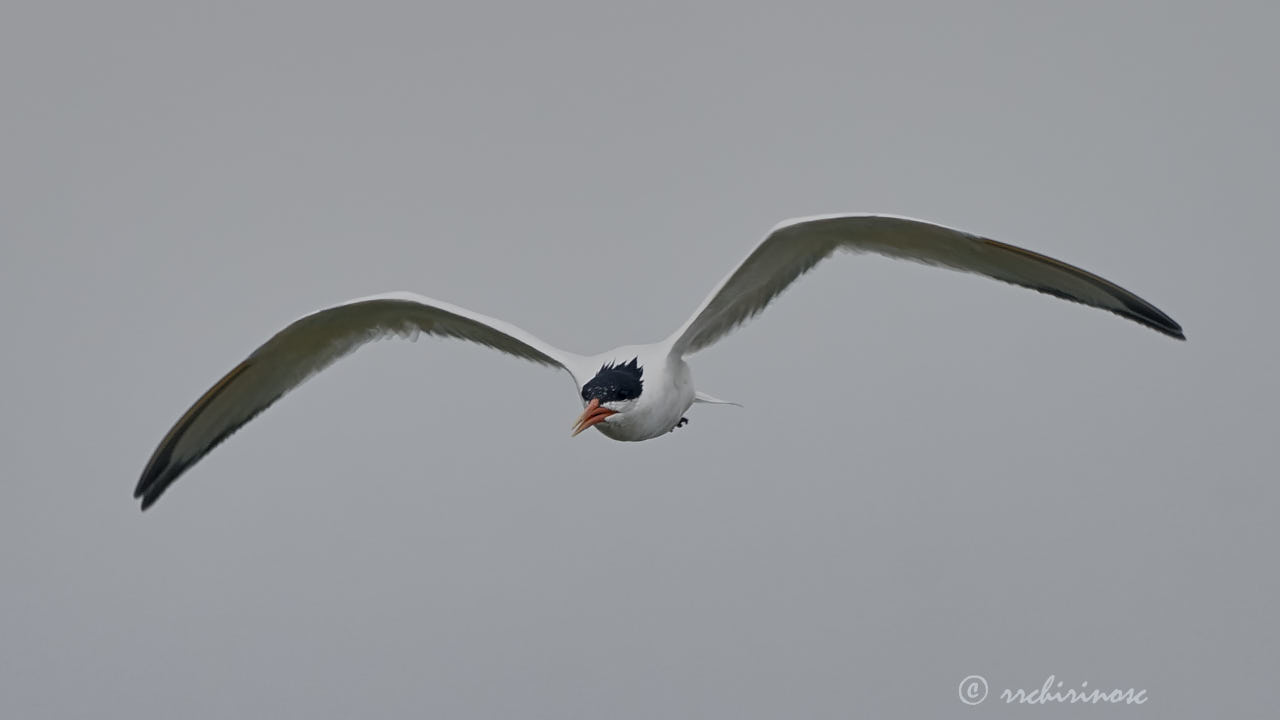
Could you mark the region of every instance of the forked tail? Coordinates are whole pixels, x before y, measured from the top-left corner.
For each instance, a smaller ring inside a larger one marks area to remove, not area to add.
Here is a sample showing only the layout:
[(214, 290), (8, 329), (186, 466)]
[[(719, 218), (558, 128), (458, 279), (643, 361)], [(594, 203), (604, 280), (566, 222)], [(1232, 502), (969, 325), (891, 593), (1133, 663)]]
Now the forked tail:
[(740, 403), (722, 400), (702, 392), (695, 392), (695, 403), (700, 403), (727, 405), (731, 405), (739, 407), (743, 407)]

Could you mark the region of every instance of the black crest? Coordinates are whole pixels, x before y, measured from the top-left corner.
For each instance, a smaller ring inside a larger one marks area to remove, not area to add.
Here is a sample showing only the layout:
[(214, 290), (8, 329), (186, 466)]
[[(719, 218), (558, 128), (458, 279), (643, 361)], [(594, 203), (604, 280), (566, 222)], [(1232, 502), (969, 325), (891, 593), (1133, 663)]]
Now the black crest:
[(602, 403), (634, 399), (640, 396), (643, 389), (643, 368), (638, 365), (638, 358), (634, 358), (630, 361), (616, 364), (608, 363), (602, 366), (598, 373), (582, 387), (582, 397), (585, 402), (595, 397)]

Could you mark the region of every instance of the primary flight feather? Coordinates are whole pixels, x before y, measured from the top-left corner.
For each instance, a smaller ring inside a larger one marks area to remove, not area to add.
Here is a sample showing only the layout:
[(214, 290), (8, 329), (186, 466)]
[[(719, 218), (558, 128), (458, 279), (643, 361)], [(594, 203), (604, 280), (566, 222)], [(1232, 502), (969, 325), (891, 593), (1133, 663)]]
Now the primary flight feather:
[(640, 441), (663, 435), (686, 422), (684, 414), (694, 402), (724, 403), (695, 389), (685, 357), (710, 345), (759, 312), (797, 278), (837, 251), (870, 252), (979, 274), (1112, 312), (1175, 338), (1185, 339), (1180, 326), (1156, 307), (1111, 282), (1076, 267), (1021, 248), (927, 222), (885, 215), (829, 215), (785, 221), (774, 228), (712, 291), (684, 324), (662, 342), (622, 347), (592, 356), (581, 356), (554, 347), (514, 325), (442, 301), (404, 292), (370, 296), (323, 309), (298, 319), (272, 337), (210, 388), (169, 430), (147, 463), (134, 493), (146, 510), (183, 472), (247, 422), (313, 374), (370, 341), (390, 335), (413, 337), (420, 333), (469, 340), (530, 361), (565, 370), (573, 380), (585, 409), (573, 426), (573, 435), (593, 426), (615, 440)]

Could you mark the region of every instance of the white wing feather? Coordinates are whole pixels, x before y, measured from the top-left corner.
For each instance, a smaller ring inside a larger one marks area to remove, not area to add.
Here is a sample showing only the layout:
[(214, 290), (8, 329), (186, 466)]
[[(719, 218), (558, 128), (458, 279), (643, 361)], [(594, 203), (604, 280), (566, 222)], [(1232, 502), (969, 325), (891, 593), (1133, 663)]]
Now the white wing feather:
[(783, 221), (744, 260), (718, 284), (689, 319), (666, 340), (674, 356), (685, 356), (707, 347), (762, 310), (775, 297), (801, 275), (838, 250), (875, 253), (983, 275), (1116, 313), (1173, 337), (1184, 340), (1180, 326), (1161, 311), (1127, 290), (1088, 272), (1040, 254), (953, 229), (913, 219), (882, 215), (829, 215)]
[(178, 420), (159, 445), (145, 468), (135, 492), (145, 510), (188, 468), (235, 431), (307, 378), (368, 342), (394, 335), (415, 339), (418, 333), (469, 340), (542, 365), (563, 368), (576, 378), (587, 369), (584, 358), (553, 347), (514, 325), (441, 301), (410, 293), (390, 293), (353, 300), (303, 316), (279, 332), (223, 377)]

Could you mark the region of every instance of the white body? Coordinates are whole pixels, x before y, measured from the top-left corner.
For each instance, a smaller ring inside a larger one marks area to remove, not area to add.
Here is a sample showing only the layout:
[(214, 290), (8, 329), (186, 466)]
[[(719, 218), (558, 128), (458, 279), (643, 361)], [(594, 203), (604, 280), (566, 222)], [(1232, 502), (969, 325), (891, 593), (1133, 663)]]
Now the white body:
[[(607, 363), (621, 363), (636, 357), (644, 370), (644, 391), (637, 400), (616, 404), (618, 413), (593, 426), (610, 439), (622, 441), (639, 441), (654, 438), (672, 431), (695, 401), (695, 391), (689, 366), (682, 358), (670, 354), (669, 349), (664, 343), (641, 346), (625, 346), (594, 357), (591, 361), (595, 368)], [(589, 380), (589, 376), (581, 379), (574, 377), (579, 388)]]
[(527, 360), (568, 371), (580, 393), (605, 364), (617, 365), (635, 359), (643, 371), (643, 389), (635, 398), (588, 407), (600, 432), (614, 440), (637, 441), (659, 437), (674, 429), (694, 402), (725, 403), (695, 390), (686, 356), (705, 348), (760, 311), (797, 278), (837, 251), (871, 252), (983, 275), (1110, 311), (1179, 339), (1183, 338), (1179, 324), (1141, 298), (1093, 274), (1033, 252), (927, 222), (882, 215), (830, 215), (787, 221), (775, 227), (712, 291), (684, 324), (661, 343), (623, 347), (594, 356), (582, 356), (556, 348), (511, 324), (445, 302), (409, 293), (392, 293), (358, 299), (309, 314), (282, 329), (214, 385), (174, 425), (152, 455), (135, 491), (144, 509), (154, 502), (190, 465), (306, 378), (367, 342), (390, 335), (415, 337), (420, 333), (469, 340)]

